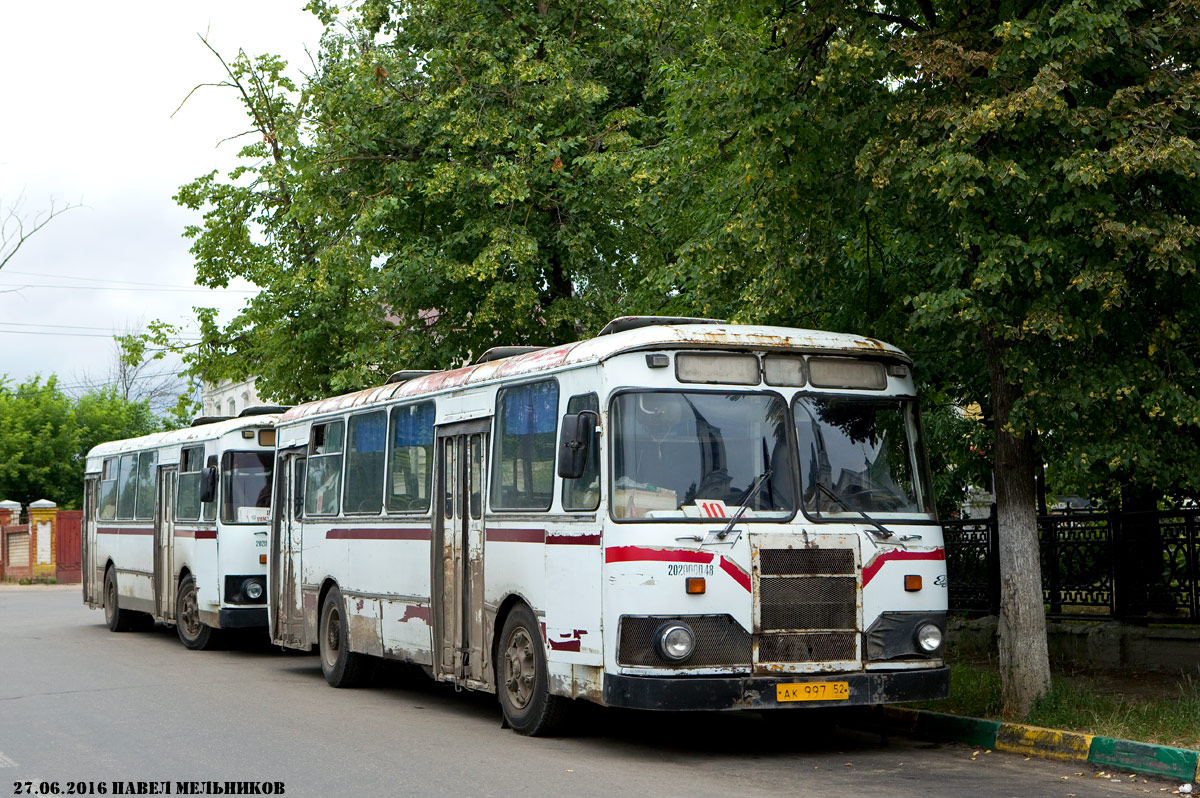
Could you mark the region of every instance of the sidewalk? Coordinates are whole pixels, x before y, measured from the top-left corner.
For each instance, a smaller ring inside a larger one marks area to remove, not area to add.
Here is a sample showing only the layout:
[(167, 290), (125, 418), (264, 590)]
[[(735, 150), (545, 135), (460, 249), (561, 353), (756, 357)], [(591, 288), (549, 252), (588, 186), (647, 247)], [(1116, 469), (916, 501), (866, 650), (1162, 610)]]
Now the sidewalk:
[(933, 740), (958, 742), (975, 747), (1061, 761), (1085, 762), (1099, 766), (1117, 768), (1141, 774), (1176, 779), (1185, 783), (1200, 782), (1200, 752), (1191, 750), (1026, 725), (958, 716), (901, 707), (871, 707), (863, 714), (872, 724), (908, 736)]
[(82, 588), (80, 583), (49, 584), (36, 584), (22, 585), (15, 582), (0, 582), (0, 592), (9, 591), (74, 591), (82, 593)]

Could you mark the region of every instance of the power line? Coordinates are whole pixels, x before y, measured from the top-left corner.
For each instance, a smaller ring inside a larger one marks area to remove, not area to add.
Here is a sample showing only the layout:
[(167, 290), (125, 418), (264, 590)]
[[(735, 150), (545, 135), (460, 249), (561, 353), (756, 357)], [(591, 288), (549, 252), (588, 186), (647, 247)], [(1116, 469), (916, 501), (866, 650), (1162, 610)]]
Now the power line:
[(191, 286), (184, 286), (138, 281), (130, 281), (102, 278), (95, 278), (22, 271), (10, 269), (4, 269), (4, 275), (12, 274), (59, 279), (115, 284), (146, 286), (164, 288), (191, 288)]
[(94, 326), (62, 325), (39, 323), (21, 323), (2, 321), (0, 326), (29, 327), (42, 327), (56, 329), (95, 330), (106, 330), (111, 331), (114, 336), (119, 335), (139, 334), (143, 331), (133, 331), (117, 332), (110, 326)]
[(56, 289), (85, 290), (89, 291), (102, 290), (132, 292), (175, 292), (210, 293), (214, 291), (222, 291), (230, 293), (257, 294), (258, 290), (194, 288), (175, 288), (171, 287), (155, 288), (140, 288), (109, 286), (81, 286), (26, 283), (22, 285), (0, 284), (0, 288), (5, 288), (12, 292), (28, 289)]
[[(115, 336), (112, 334), (88, 333), (77, 333), (55, 332), (40, 330), (14, 330), (0, 329), (0, 334), (17, 334), (68, 337), (94, 337), (111, 339)], [(176, 341), (180, 343), (190, 343), (199, 342), (199, 338), (191, 339), (177, 338)]]

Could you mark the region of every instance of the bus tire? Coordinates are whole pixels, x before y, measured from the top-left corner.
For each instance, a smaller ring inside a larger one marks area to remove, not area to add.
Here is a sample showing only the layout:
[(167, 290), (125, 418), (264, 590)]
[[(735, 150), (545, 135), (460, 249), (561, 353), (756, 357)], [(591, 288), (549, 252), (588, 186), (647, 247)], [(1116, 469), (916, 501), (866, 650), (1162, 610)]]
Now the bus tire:
[(104, 579), (104, 607), (106, 624), (111, 632), (128, 632), (135, 628), (137, 621), (136, 614), (128, 610), (122, 610), (119, 606), (119, 593), (117, 587), (117, 580), (115, 569), (110, 567), (106, 571)]
[(212, 647), (215, 641), (214, 629), (200, 621), (194, 578), (190, 574), (181, 580), (177, 593), (176, 608), (176, 628), (179, 639), (187, 649), (202, 650)]
[(319, 625), (319, 654), (323, 673), (328, 683), (335, 688), (351, 688), (360, 686), (366, 681), (369, 671), (369, 663), (365, 655), (350, 651), (348, 636), (348, 617), (340, 590), (335, 586), (330, 589), (322, 606)]
[(514, 606), (505, 619), (495, 660), (495, 684), (505, 721), (515, 732), (530, 736), (551, 736), (561, 732), (567, 724), (570, 705), (568, 699), (550, 694), (546, 658), (537, 620), (531, 609), (522, 603)]

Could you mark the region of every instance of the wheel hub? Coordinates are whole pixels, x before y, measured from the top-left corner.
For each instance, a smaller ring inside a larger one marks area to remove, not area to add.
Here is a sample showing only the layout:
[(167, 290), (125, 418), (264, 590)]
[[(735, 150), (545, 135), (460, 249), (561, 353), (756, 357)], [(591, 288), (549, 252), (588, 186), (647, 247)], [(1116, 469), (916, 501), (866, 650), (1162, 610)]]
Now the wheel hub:
[(525, 708), (532, 697), (536, 666), (532, 641), (527, 630), (519, 627), (510, 636), (505, 652), (505, 669), (504, 682), (508, 697), (512, 705), (519, 710)]

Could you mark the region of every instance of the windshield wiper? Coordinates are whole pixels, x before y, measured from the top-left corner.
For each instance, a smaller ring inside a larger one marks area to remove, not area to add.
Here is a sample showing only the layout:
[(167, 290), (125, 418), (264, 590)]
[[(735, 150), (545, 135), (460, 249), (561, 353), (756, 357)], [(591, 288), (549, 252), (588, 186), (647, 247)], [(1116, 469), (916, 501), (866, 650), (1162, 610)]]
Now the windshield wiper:
[(738, 511), (730, 520), (728, 524), (722, 531), (717, 534), (717, 539), (724, 540), (725, 538), (744, 514), (748, 508), (748, 503), (757, 493), (773, 472), (769, 467), (744, 494), (737, 502), (741, 505)]
[(849, 507), (845, 501), (836, 493), (818, 481), (816, 487), (845, 510), (851, 512), (856, 512), (877, 530), (885, 540), (894, 536), (893, 532), (885, 527), (862, 510)]

